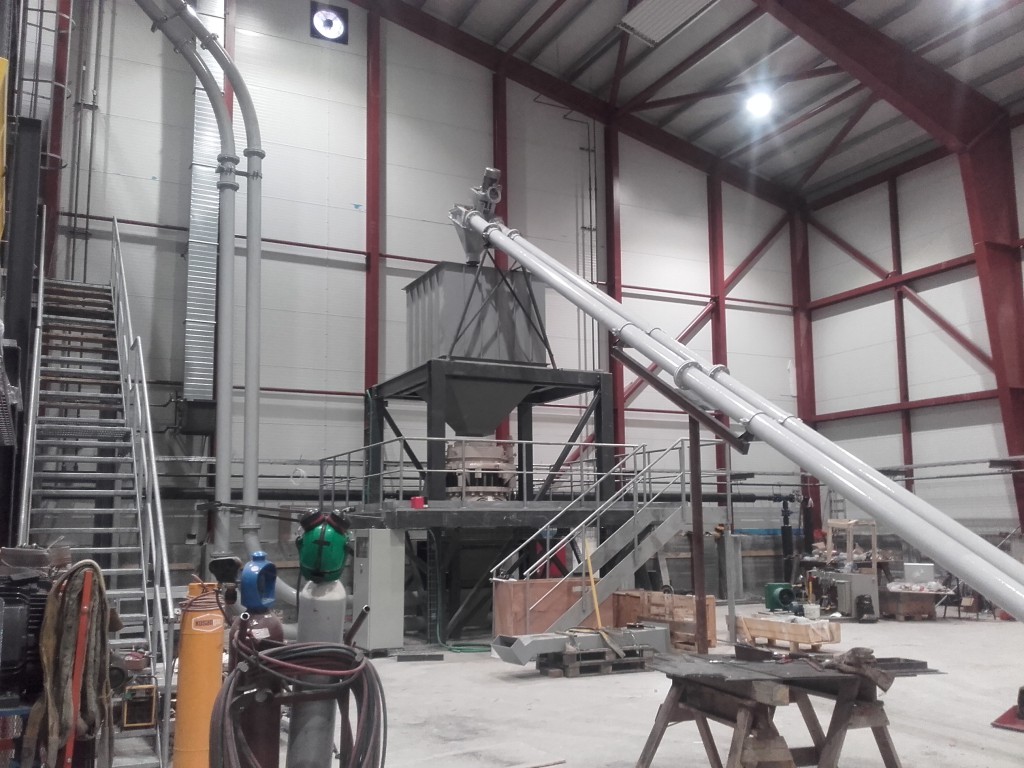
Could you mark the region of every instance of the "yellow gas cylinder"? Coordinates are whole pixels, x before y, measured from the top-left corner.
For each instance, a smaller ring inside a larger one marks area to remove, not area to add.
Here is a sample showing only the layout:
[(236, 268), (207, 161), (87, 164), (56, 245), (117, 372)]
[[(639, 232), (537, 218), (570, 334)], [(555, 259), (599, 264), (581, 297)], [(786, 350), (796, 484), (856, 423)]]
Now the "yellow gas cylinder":
[(209, 768), (209, 757), (210, 727), (214, 703), (222, 682), (222, 659), (225, 623), (216, 592), (216, 584), (194, 582), (188, 585), (188, 596), (181, 606), (176, 717), (173, 757), (174, 768)]

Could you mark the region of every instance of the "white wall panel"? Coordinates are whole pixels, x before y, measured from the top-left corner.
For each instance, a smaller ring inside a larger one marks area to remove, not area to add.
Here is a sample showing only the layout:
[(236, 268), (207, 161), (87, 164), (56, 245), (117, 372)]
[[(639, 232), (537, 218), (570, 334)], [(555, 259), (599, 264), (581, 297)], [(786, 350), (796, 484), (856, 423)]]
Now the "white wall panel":
[(883, 184), (871, 188), (816, 213), (815, 217), (841, 238), (888, 271), (892, 269), (892, 251), (889, 225), (889, 207), (887, 186)]
[(728, 356), (729, 369), (736, 378), (788, 411), (792, 411), (795, 406), (790, 380), (790, 364), (793, 358), (794, 337), (792, 316), (788, 311), (762, 310), (754, 308), (730, 308), (726, 317)]
[[(907, 342), (908, 372), (911, 400), (964, 393), (995, 388), (995, 379), (992, 370), (970, 353), (908, 300), (905, 304), (905, 319)], [(985, 353), (990, 352), (978, 281), (961, 273), (961, 279), (947, 284), (937, 284), (919, 292), (920, 297), (938, 312)]]
[[(875, 282), (879, 279), (872, 271), (855, 260), (814, 227), (808, 225), (808, 245), (810, 256), (810, 279), (812, 300), (825, 297)], [(849, 243), (855, 247), (857, 243)]]
[(897, 184), (900, 222), (900, 235), (904, 272), (973, 253), (973, 246), (960, 174), (955, 158), (945, 158), (899, 177)]
[[(922, 463), (983, 459), (1004, 456), (1006, 451), (998, 406), (995, 400), (941, 408), (924, 409), (913, 414), (915, 462)], [(915, 492), (947, 513), (971, 526), (981, 529), (1010, 529), (1017, 523), (1010, 481), (1007, 477), (991, 475), (971, 478), (961, 477), (918, 481)], [(986, 465), (977, 465), (920, 470), (920, 474), (932, 476), (985, 472)]]
[(665, 156), (632, 140), (622, 138), (620, 152), (620, 209), (623, 281), (627, 284), (671, 289), (706, 294), (710, 290), (706, 178), (704, 174), (677, 162), (666, 161)]
[[(781, 209), (729, 184), (723, 184), (723, 217), (725, 274), (729, 276), (773, 228), (784, 214)], [(768, 301), (789, 304), (792, 296), (788, 228), (787, 223), (769, 247), (729, 293), (734, 298)]]
[(884, 404), (898, 400), (897, 364), (894, 344), (895, 336), (894, 308), (891, 301), (862, 301), (843, 304), (844, 311), (816, 314), (813, 326), (817, 411), (824, 413)]

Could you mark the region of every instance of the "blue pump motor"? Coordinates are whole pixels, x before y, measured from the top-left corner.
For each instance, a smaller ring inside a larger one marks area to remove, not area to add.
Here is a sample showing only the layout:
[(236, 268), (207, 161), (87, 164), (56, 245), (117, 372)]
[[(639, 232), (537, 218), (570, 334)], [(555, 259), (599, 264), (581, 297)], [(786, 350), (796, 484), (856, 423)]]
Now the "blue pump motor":
[(267, 553), (259, 551), (252, 554), (252, 558), (242, 569), (240, 577), (240, 601), (247, 611), (254, 613), (265, 613), (273, 607), (275, 600), (276, 566), (267, 560)]

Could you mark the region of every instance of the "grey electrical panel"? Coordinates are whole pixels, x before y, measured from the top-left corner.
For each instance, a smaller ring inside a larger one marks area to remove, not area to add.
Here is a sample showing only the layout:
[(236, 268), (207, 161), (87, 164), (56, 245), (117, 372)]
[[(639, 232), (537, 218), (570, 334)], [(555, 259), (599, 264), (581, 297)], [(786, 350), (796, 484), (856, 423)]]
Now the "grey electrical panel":
[(370, 605), (370, 611), (355, 639), (356, 645), (368, 650), (377, 650), (401, 648), (404, 642), (404, 604), (405, 560), (404, 533), (380, 528), (354, 531), (353, 588), (352, 610), (354, 616), (365, 605)]

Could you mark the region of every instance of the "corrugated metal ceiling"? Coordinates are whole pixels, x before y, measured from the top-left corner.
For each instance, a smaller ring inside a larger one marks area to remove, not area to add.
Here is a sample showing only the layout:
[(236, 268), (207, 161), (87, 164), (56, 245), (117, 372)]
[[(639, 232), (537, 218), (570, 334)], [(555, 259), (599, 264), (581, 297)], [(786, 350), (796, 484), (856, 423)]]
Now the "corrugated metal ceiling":
[[(631, 113), (669, 134), (810, 199), (938, 146), (924, 131), (886, 102), (875, 99), (866, 88), (749, 0), (720, 0), (686, 4), (697, 13), (653, 46), (617, 26), (638, 0), (404, 0), (405, 4), (608, 103), (609, 112)], [(1004, 107), (1012, 115), (1024, 114), (1024, 0), (838, 0), (836, 4)], [(777, 104), (770, 118), (754, 121), (742, 106), (754, 88), (771, 91)]]

